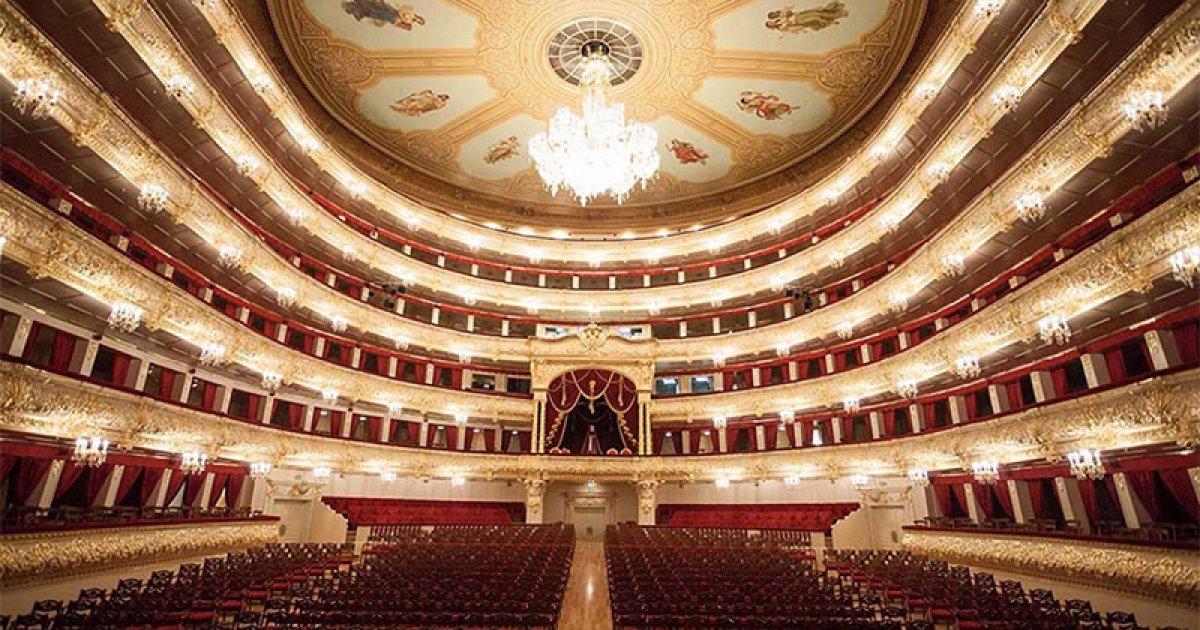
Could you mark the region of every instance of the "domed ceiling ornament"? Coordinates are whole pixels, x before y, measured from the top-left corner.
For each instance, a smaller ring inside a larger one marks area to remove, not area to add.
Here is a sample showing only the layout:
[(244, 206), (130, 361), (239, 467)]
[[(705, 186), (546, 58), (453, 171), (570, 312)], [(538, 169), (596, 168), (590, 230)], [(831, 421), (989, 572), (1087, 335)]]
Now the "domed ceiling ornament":
[[(560, 188), (569, 189), (582, 206), (597, 196), (609, 195), (620, 205), (636, 185), (644, 187), (658, 172), (660, 161), (657, 151), (658, 133), (647, 125), (625, 121), (624, 104), (610, 101), (611, 76), (622, 76), (610, 58), (610, 46), (602, 39), (591, 39), (581, 44), (582, 61), (576, 64), (579, 85), (581, 90), (581, 116), (567, 107), (560, 108), (550, 120), (546, 132), (534, 136), (529, 143), (529, 152), (548, 190), (556, 196)], [(617, 60), (628, 72), (628, 56)]]
[[(701, 0), (575, 0), (571, 2), (428, 0), (267, 0), (269, 44), (280, 46), (315, 101), (305, 108), (323, 119), (321, 142), (368, 167), (370, 174), (426, 205), (475, 220), (553, 230), (569, 222), (572, 231), (679, 229), (763, 207), (790, 194), (785, 174), (827, 147), (832, 155), (842, 155), (850, 143), (843, 134), (884, 98), (924, 27), (928, 0), (732, 0), (714, 4)], [(586, 211), (570, 195), (551, 196), (528, 147), (559, 108), (577, 100), (589, 41), (606, 46), (612, 100), (624, 103), (627, 117), (657, 132), (658, 172), (648, 186), (618, 204), (610, 195), (589, 198)]]

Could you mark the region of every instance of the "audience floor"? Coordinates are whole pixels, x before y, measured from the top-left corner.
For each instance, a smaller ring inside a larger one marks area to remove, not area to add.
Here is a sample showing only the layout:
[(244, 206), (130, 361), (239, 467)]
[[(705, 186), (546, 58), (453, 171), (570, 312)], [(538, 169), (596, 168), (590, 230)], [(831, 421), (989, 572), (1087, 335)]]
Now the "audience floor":
[(605, 562), (604, 543), (599, 539), (588, 540), (580, 539), (576, 543), (568, 585), (565, 592), (558, 630), (611, 630), (611, 609)]

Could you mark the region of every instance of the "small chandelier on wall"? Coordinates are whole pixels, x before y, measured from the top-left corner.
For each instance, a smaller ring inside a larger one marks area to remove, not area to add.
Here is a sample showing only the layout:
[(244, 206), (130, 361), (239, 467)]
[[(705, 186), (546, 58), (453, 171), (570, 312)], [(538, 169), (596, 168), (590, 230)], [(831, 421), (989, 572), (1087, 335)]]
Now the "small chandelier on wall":
[(203, 473), (206, 468), (208, 461), (208, 455), (197, 451), (186, 451), (181, 454), (180, 470), (185, 475), (190, 475)]
[(1103, 479), (1105, 475), (1105, 469), (1098, 450), (1081, 449), (1067, 454), (1068, 462), (1072, 473), (1080, 480), (1096, 480)]
[(107, 457), (109, 445), (109, 440), (94, 436), (90, 438), (84, 437), (80, 437), (76, 439), (74, 449), (72, 456), (72, 462), (94, 468), (103, 465)]

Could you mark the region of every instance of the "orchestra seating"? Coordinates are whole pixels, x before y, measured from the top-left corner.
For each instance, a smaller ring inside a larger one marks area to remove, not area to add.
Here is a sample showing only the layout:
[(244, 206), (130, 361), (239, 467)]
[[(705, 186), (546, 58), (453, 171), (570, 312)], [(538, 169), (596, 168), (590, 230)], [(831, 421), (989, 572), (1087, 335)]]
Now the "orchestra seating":
[(783, 530), (817, 532), (828, 532), (836, 522), (846, 517), (858, 509), (859, 505), (853, 502), (837, 503), (746, 504), (666, 504), (658, 506), (656, 523), (677, 527), (736, 528), (763, 530)]
[(350, 526), (413, 525), (447, 525), (462, 524), (485, 525), (505, 525), (525, 522), (525, 506), (522, 502), (455, 501), (346, 497), (322, 497), (324, 503), (347, 519)]
[(745, 530), (640, 527), (623, 525), (607, 529), (605, 545), (614, 628), (767, 628), (932, 630), (936, 629), (1071, 630), (1131, 630), (1139, 628), (1133, 615), (1116, 611), (1101, 616), (1086, 600), (1057, 601), (1050, 590), (1025, 589), (1016, 581), (996, 582), (993, 576), (899, 551), (828, 551), (822, 567), (812, 549), (788, 539)]
[(570, 525), (516, 526), (462, 526), (412, 528), (384, 543), (371, 545), (356, 557), (352, 545), (322, 544), (275, 544), (179, 567), (178, 571), (155, 571), (148, 580), (125, 579), (114, 590), (86, 589), (72, 602), (44, 600), (9, 624), (1, 618), (0, 629), (103, 628), (366, 628), (370, 627), (553, 628), (557, 621), (574, 551), (574, 532)]

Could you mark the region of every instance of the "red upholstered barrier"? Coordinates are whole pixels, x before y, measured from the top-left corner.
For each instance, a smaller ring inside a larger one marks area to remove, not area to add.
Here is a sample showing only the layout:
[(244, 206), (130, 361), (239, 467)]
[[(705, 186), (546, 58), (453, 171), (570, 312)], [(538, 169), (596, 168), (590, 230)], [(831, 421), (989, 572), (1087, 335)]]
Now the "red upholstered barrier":
[(841, 503), (753, 504), (676, 504), (660, 505), (657, 510), (658, 524), (676, 527), (701, 527), (815, 531), (820, 532), (828, 531), (835, 522), (847, 516), (859, 507), (858, 503)]
[(525, 505), (518, 502), (491, 502), (415, 500), (324, 496), (322, 500), (332, 509), (345, 517), (352, 526), (365, 525), (503, 525), (525, 522)]

